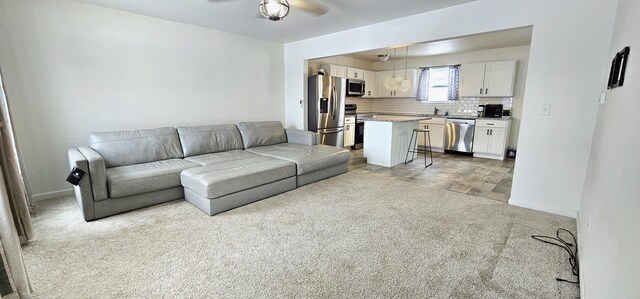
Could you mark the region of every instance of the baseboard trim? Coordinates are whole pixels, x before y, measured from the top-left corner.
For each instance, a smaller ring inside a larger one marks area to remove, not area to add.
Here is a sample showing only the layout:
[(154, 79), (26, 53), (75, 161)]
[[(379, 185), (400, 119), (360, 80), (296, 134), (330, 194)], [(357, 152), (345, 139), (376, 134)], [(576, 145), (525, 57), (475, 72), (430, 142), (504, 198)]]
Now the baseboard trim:
[(51, 199), (60, 197), (73, 196), (74, 192), (73, 193), (73, 189), (63, 189), (65, 190), (61, 190), (55, 191), (42, 193), (33, 195), (31, 199), (33, 201), (39, 201)]
[(583, 276), (584, 271), (581, 271), (582, 266), (582, 253), (583, 251), (581, 250), (582, 246), (582, 237), (581, 239), (582, 231), (582, 225), (579, 211), (578, 211), (576, 219), (576, 223), (577, 229), (576, 233), (577, 239), (578, 256), (579, 272), (580, 298), (587, 298), (586, 293), (586, 286), (584, 282), (585, 281)]
[(508, 203), (512, 205), (521, 207), (535, 210), (554, 214), (568, 217), (576, 219), (578, 212), (575, 210), (552, 207), (543, 203), (527, 201), (522, 201), (511, 197), (508, 202)]

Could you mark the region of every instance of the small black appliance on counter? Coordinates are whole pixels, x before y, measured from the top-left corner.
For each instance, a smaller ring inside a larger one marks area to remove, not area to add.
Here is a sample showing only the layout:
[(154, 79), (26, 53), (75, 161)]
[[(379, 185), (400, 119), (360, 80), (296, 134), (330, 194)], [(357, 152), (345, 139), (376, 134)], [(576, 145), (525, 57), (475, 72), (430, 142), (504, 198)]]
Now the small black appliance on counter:
[(484, 108), (484, 113), (483, 117), (500, 118), (503, 116), (503, 105), (501, 104), (486, 104)]
[(345, 116), (356, 116), (357, 114), (357, 104), (345, 104)]
[(485, 110), (485, 106), (487, 105), (479, 105), (477, 112), (478, 117), (482, 118), (483, 117), (484, 117)]

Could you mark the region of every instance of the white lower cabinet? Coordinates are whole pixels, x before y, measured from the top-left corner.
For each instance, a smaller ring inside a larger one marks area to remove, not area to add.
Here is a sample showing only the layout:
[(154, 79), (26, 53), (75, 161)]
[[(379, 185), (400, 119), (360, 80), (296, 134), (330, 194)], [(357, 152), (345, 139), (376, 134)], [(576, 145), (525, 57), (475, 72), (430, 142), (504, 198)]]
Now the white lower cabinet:
[(348, 117), (345, 119), (344, 134), (344, 147), (350, 147), (354, 145), (355, 143), (355, 117)]
[(480, 119), (476, 121), (473, 144), (473, 153), (474, 157), (488, 158), (493, 159), (504, 160), (509, 139), (509, 135), (511, 120), (490, 120)]
[[(435, 118), (435, 117), (430, 120), (420, 121), (419, 124), (419, 128), (424, 129), (430, 129), (430, 138), (432, 150), (438, 152), (443, 152), (444, 138), (444, 128), (445, 118)], [(418, 146), (423, 146), (425, 143), (424, 137), (425, 133), (418, 133)]]

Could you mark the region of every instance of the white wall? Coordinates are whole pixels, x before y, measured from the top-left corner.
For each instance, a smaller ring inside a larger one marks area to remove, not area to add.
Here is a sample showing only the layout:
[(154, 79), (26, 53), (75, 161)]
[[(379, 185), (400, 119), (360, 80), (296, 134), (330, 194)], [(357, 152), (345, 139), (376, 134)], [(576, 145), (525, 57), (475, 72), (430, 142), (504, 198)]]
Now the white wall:
[[(618, 13), (609, 58), (613, 58), (615, 53), (627, 46), (631, 48), (624, 85), (608, 91), (606, 101), (599, 109), (583, 197), (580, 207), (578, 222), (581, 284), (582, 298), (640, 298), (640, 156), (637, 151), (640, 146), (640, 125), (637, 120), (640, 106), (640, 2), (635, 0), (621, 0), (618, 9)], [(606, 81), (599, 85), (604, 92)]]
[[(533, 25), (533, 32), (523, 105), (523, 109), (512, 193), (510, 203), (545, 211), (571, 216), (575, 216), (581, 198), (597, 108), (596, 102), (603, 77), (607, 72), (609, 44), (615, 12), (615, 0), (593, 1), (567, 0), (563, 1), (541, 0), (480, 0), (474, 2), (314, 38), (285, 45), (285, 114), (287, 126), (304, 128), (306, 115), (304, 105), (305, 86), (306, 78), (304, 60), (386, 47), (390, 45), (401, 45)], [(552, 103), (552, 116), (540, 116), (539, 110), (542, 103)]]
[(167, 21), (65, 0), (0, 0), (0, 60), (19, 145), (21, 149), (28, 179), (35, 195), (71, 188), (64, 180), (67, 172), (66, 149), (87, 144), (88, 133), (95, 131), (126, 130), (167, 126), (230, 123), (251, 120), (284, 120), (283, 85), (283, 45), (221, 32), (200, 27)]

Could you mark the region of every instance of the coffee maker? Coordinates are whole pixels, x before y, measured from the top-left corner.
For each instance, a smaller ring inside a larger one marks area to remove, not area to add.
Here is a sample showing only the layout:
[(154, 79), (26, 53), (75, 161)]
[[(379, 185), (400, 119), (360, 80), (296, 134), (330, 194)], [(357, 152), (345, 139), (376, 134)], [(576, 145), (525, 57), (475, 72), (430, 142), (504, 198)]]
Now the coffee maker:
[(483, 105), (479, 105), (478, 108), (477, 113), (478, 117), (482, 118), (483, 116), (484, 118), (485, 108), (487, 106)]

